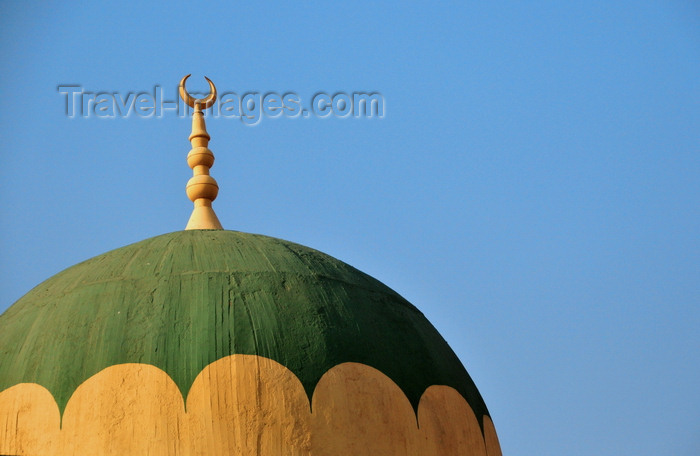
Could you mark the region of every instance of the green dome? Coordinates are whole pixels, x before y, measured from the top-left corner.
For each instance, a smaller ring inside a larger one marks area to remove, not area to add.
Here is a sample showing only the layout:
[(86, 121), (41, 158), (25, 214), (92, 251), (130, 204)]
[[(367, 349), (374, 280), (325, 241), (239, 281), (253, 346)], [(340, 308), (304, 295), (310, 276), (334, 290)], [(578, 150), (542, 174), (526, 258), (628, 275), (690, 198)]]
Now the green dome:
[(20, 383), (39, 383), (52, 393), (62, 411), (74, 390), (89, 377), (112, 365), (124, 363), (150, 363), (169, 374), (185, 396), (197, 375), (209, 364), (231, 354), (252, 354), (269, 358), (287, 367), (300, 379), (310, 398), (321, 375), (339, 363), (354, 362), (370, 365), (387, 375), (401, 388), (416, 409), (422, 393), (431, 385), (448, 385), (461, 393), (479, 418), (488, 413), (479, 392), (453, 351), (420, 311), (384, 284), (338, 260), (302, 245), (264, 236), (228, 231), (191, 230), (162, 235), (100, 255), (61, 272), (34, 288), (0, 316), (0, 391)]

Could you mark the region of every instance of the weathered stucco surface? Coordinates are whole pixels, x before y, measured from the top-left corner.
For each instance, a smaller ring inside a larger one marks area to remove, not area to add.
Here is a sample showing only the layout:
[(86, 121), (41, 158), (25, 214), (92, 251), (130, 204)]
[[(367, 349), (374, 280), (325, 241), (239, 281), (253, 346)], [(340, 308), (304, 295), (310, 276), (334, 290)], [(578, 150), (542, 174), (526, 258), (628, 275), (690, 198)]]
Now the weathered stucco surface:
[(100, 255), (63, 271), (34, 288), (0, 316), (0, 454), (171, 454), (358, 455), (500, 455), (487, 407), (470, 377), (452, 350), (420, 311), (388, 287), (354, 268), (321, 252), (279, 239), (230, 231), (192, 230), (166, 234)]
[(171, 378), (159, 368), (142, 364), (121, 364), (104, 369), (79, 386), (68, 402), (61, 422), (57, 404), (46, 389), (36, 384), (19, 384), (0, 393), (0, 454), (73, 456), (91, 454), (122, 456), (128, 454), (173, 456), (178, 455), (354, 456), (361, 455), (410, 456), (501, 456), (493, 424), (484, 416), (484, 434), (471, 408), (457, 391), (450, 387), (437, 385), (429, 387), (420, 399), (417, 416), (407, 398), (394, 382), (376, 369), (357, 363), (341, 364), (328, 371), (317, 385), (310, 403), (299, 378), (275, 361), (252, 355), (230, 355), (207, 366), (195, 380), (185, 401)]

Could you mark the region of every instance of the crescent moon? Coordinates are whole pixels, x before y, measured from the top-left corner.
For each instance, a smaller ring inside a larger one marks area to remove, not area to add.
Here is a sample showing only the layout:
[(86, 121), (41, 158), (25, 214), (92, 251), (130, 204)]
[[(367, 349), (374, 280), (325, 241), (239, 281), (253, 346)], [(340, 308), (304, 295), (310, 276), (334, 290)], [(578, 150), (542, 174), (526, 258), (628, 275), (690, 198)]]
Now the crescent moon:
[(192, 75), (189, 74), (182, 78), (179, 87), (179, 92), (181, 97), (190, 107), (195, 108), (195, 104), (199, 104), (202, 110), (209, 108), (216, 102), (217, 94), (216, 88), (212, 81), (205, 76), (205, 79), (209, 82), (210, 92), (205, 98), (197, 99), (193, 98), (186, 90), (186, 80)]

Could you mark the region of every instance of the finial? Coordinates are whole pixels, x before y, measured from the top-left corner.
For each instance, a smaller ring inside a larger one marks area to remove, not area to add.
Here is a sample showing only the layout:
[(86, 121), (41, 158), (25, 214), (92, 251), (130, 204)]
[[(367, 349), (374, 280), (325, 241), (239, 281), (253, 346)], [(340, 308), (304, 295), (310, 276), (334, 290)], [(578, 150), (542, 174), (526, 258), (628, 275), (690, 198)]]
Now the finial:
[(215, 179), (209, 175), (209, 170), (214, 164), (214, 155), (208, 148), (210, 136), (206, 130), (203, 114), (203, 110), (209, 108), (215, 103), (217, 94), (214, 84), (206, 77), (210, 87), (210, 93), (203, 99), (194, 99), (186, 90), (185, 83), (191, 74), (187, 74), (180, 82), (179, 91), (181, 97), (194, 111), (192, 121), (192, 132), (189, 137), (192, 147), (187, 156), (188, 165), (193, 171), (193, 176), (186, 185), (186, 192), (188, 197), (195, 205), (185, 230), (200, 229), (224, 229), (212, 208), (212, 202), (218, 195), (218, 185)]

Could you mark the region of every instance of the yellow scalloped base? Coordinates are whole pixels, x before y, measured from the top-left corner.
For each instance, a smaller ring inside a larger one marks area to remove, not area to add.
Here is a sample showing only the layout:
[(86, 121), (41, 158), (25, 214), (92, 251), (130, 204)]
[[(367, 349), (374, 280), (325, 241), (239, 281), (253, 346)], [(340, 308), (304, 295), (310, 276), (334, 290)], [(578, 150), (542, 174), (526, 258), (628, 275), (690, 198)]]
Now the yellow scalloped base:
[(125, 456), (133, 455), (340, 456), (502, 456), (491, 418), (485, 415), (483, 435), (471, 408), (457, 391), (449, 387), (436, 385), (427, 389), (420, 400), (417, 418), (407, 398), (394, 382), (376, 369), (362, 364), (344, 363), (329, 370), (318, 383), (310, 403), (298, 378), (285, 367), (269, 359), (252, 355), (231, 355), (210, 364), (196, 377), (185, 403), (176, 385), (164, 371), (146, 364), (122, 364), (106, 368), (80, 385), (67, 404), (62, 422), (57, 405), (49, 391), (37, 384), (19, 384), (0, 393), (0, 454), (30, 456), (104, 455)]

